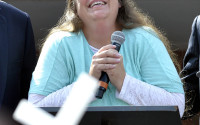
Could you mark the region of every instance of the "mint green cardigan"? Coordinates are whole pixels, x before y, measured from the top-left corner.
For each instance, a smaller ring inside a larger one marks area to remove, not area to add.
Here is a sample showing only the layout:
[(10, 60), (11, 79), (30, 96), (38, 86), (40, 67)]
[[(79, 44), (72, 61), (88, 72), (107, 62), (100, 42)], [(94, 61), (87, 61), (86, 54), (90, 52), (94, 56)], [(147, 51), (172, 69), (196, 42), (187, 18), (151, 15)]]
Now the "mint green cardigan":
[[(46, 96), (51, 93), (56, 91), (66, 86), (75, 82), (80, 73), (84, 72), (88, 73), (90, 68), (91, 61), (94, 54), (91, 49), (82, 31), (76, 33), (64, 32), (59, 32), (55, 33), (49, 37), (45, 44), (43, 48), (36, 67), (33, 73), (29, 94), (38, 94)], [(169, 92), (180, 93), (184, 93), (182, 84), (178, 74), (172, 61), (164, 45), (157, 36), (150, 28), (146, 27), (140, 27), (133, 29), (126, 29), (122, 30), (125, 36), (125, 41), (121, 47), (120, 53), (123, 57), (124, 66), (126, 73), (135, 78), (145, 82), (164, 89)], [(107, 106), (128, 105), (127, 103), (115, 97), (115, 93), (116, 89), (110, 82), (108, 88), (104, 95), (103, 99), (98, 99), (94, 101), (89, 105), (93, 106)]]

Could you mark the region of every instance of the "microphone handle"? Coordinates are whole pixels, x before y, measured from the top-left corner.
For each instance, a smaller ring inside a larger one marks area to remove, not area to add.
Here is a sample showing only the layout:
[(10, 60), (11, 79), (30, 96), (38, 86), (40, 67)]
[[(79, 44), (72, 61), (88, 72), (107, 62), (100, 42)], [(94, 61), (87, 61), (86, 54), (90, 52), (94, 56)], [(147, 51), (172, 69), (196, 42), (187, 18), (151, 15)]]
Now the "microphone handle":
[(107, 73), (102, 71), (99, 81), (100, 85), (99, 84), (99, 88), (96, 94), (96, 98), (102, 99), (103, 95), (106, 90), (108, 86), (109, 81), (110, 81), (108, 76)]
[[(99, 88), (96, 94), (96, 98), (102, 99), (103, 95), (106, 90), (108, 86), (109, 81), (110, 81), (108, 76), (107, 73), (102, 71), (101, 75), (99, 80), (100, 84)], [(122, 45), (116, 42), (111, 43), (117, 47), (115, 49), (119, 52), (121, 46)]]
[(104, 82), (109, 83), (109, 81), (110, 81), (108, 76), (106, 72), (102, 71), (101, 75), (100, 80)]

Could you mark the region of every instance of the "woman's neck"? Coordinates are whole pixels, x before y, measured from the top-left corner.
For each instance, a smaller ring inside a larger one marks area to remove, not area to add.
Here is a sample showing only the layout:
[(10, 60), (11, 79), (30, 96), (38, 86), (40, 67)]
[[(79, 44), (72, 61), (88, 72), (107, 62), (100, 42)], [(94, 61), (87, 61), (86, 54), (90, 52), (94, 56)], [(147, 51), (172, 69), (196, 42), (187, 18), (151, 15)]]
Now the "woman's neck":
[(99, 49), (104, 46), (111, 43), (111, 36), (113, 32), (117, 30), (121, 30), (121, 29), (117, 24), (111, 25), (107, 25), (104, 23), (97, 25), (95, 25), (91, 26), (93, 25), (83, 27), (83, 32), (89, 44), (94, 47)]

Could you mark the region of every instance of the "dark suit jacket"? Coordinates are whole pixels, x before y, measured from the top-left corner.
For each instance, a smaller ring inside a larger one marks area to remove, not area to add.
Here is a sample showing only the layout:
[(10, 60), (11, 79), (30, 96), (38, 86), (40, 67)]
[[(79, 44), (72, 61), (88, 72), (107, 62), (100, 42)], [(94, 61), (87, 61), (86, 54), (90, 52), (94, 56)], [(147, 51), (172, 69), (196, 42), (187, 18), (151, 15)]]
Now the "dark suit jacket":
[(198, 89), (198, 85), (199, 81), (198, 76), (197, 78), (196, 74), (199, 69), (199, 58), (200, 50), (199, 52), (200, 40), (200, 16), (197, 16), (194, 20), (192, 25), (192, 29), (189, 41), (188, 46), (186, 53), (184, 57), (183, 63), (183, 67), (184, 67), (181, 73), (182, 79), (186, 85), (187, 84), (188, 84), (186, 90), (189, 89)]
[(27, 98), (32, 73), (35, 67), (36, 62), (35, 47), (34, 38), (31, 24), (30, 20), (29, 15), (16, 8), (9, 4), (2, 2), (0, 2), (0, 111), (2, 107), (3, 107), (13, 111), (21, 98)]
[(199, 79), (196, 75), (196, 74), (199, 70), (199, 66), (200, 42), (200, 16), (197, 16), (194, 20), (192, 26), (192, 30), (189, 41), (188, 46), (183, 62), (183, 69), (180, 74), (183, 82), (184, 84), (185, 95), (186, 99), (185, 112), (183, 117), (189, 117), (195, 114), (200, 111), (199, 87)]

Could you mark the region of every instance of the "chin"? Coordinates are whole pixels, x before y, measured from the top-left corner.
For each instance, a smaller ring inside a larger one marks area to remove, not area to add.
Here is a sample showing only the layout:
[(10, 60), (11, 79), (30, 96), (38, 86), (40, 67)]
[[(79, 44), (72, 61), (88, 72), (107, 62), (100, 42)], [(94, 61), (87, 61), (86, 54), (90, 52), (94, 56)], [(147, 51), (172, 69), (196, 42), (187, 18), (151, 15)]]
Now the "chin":
[(104, 19), (108, 17), (108, 13), (104, 13), (100, 12), (102, 13), (97, 12), (93, 14), (93, 18), (96, 19)]
[(106, 16), (104, 15), (97, 15), (99, 16), (95, 16), (94, 19), (97, 20), (102, 20), (106, 19)]

